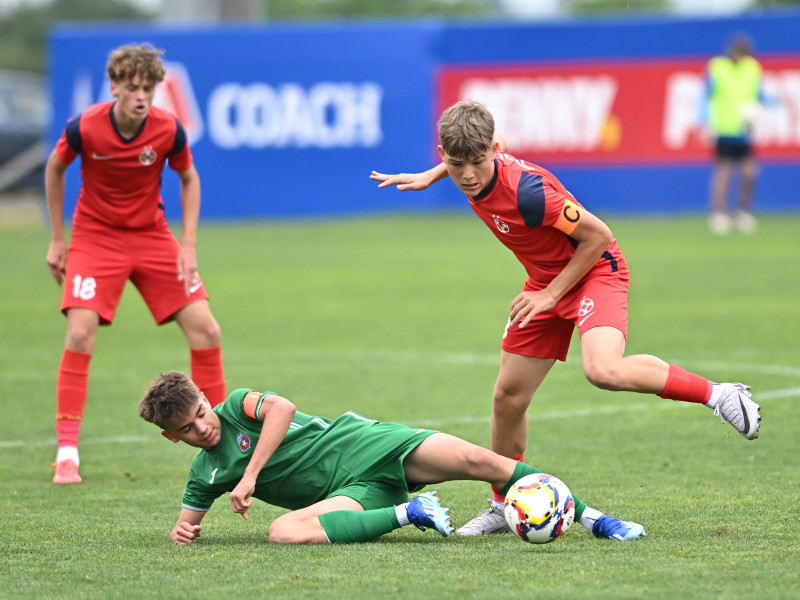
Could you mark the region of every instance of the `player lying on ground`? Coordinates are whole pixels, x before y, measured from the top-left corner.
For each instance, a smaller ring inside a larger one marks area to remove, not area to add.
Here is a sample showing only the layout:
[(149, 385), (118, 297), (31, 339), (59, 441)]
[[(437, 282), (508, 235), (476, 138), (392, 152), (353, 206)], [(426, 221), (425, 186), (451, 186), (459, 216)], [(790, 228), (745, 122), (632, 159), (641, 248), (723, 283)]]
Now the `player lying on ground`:
[[(648, 354), (624, 355), (628, 328), (628, 301), (629, 272), (624, 255), (605, 223), (585, 209), (550, 171), (508, 155), (504, 137), (496, 134), (493, 116), (480, 102), (461, 101), (446, 110), (438, 123), (440, 163), (424, 173), (388, 175), (372, 171), (371, 179), (381, 182), (379, 187), (394, 185), (400, 190), (422, 190), (448, 176), (466, 197), (473, 211), (518, 259), (528, 274), (521, 291), (512, 302), (501, 345), (500, 370), (494, 387), (491, 426), (491, 449), (499, 454), (522, 461), (527, 445), (528, 430), (527, 415), (532, 398), (557, 359), (565, 362), (574, 329), (579, 329), (583, 372), (589, 382), (601, 389), (638, 392), (705, 405), (749, 440), (758, 437), (761, 407), (750, 399), (749, 387), (738, 383), (716, 383)], [(501, 510), (503, 496), (495, 486), (490, 507), (456, 533), (463, 535), (479, 535), (508, 529)]]
[[(482, 480), (506, 492), (517, 479), (539, 470), (444, 433), (368, 419), (350, 411), (334, 420), (299, 413), (290, 401), (274, 393), (242, 389), (234, 390), (223, 403), (213, 409), (199, 388), (182, 372), (170, 372), (152, 381), (139, 406), (139, 416), (161, 428), (164, 438), (202, 449), (193, 460), (179, 517), (169, 537), (177, 543), (192, 543), (200, 536), (200, 523), (216, 498), (229, 491), (232, 510), (246, 518), (253, 498), (293, 511), (276, 518), (269, 527), (269, 542), (286, 544), (349, 543), (369, 541), (405, 525), (434, 529), (446, 537), (453, 533), (447, 508), (442, 507), (434, 492), (422, 493), (409, 501), (409, 494), (430, 484), (452, 480)], [(623, 541), (645, 536), (643, 526), (608, 516), (588, 506), (574, 495), (576, 519), (597, 537)]]

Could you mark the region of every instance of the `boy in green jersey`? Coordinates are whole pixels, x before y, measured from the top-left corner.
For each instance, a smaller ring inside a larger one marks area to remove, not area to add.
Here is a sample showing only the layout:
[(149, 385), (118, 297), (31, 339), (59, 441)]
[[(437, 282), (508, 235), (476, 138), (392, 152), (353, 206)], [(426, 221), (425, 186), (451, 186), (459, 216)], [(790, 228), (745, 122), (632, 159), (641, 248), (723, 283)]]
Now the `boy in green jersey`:
[[(539, 470), (445, 433), (376, 421), (349, 411), (335, 420), (303, 414), (287, 399), (276, 394), (245, 389), (234, 390), (223, 403), (213, 408), (198, 387), (182, 372), (169, 372), (152, 381), (139, 406), (139, 416), (161, 428), (163, 436), (176, 443), (180, 441), (201, 449), (193, 461), (183, 498), (182, 509), (170, 536), (175, 543), (193, 543), (200, 535), (202, 520), (216, 498), (229, 491), (232, 510), (246, 518), (253, 497), (291, 511), (275, 519), (269, 527), (269, 542), (291, 544), (316, 543), (348, 543), (369, 541), (410, 523), (421, 529), (433, 528), (445, 537), (453, 533), (447, 508), (443, 508), (434, 492), (425, 492), (409, 500), (409, 494), (430, 484), (452, 480), (478, 480), (493, 484), (505, 493), (516, 480)], [(642, 525), (613, 518), (587, 506), (573, 494), (577, 520), (597, 537), (623, 541), (645, 536)]]

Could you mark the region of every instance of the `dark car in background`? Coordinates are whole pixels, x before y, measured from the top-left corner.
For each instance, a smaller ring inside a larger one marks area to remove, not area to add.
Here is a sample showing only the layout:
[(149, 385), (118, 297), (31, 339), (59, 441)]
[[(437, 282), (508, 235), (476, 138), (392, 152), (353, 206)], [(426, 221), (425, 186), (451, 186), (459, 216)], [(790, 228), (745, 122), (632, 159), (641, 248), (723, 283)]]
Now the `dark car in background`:
[(43, 188), (43, 171), (46, 158), (46, 138), (50, 112), (46, 79), (42, 74), (0, 69), (0, 191), (29, 188)]

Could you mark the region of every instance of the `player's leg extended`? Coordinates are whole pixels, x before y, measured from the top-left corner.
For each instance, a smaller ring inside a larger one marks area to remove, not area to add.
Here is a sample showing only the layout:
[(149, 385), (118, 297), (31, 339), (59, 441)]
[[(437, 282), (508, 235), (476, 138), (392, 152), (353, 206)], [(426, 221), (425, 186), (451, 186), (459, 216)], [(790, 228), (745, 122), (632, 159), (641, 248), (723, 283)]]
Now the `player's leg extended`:
[(405, 457), (403, 464), (406, 479), (411, 487), (422, 484), (431, 484), (455, 480), (474, 480), (487, 482), (500, 488), (506, 484), (513, 474), (518, 462), (449, 434), (436, 432), (425, 439)]
[(581, 355), (584, 374), (591, 384), (602, 389), (617, 391), (629, 391), (658, 394), (663, 391), (667, 381), (669, 370), (669, 364), (654, 356), (642, 354), (638, 355), (624, 356), (625, 345), (626, 341), (622, 331), (614, 327), (603, 326), (591, 328), (581, 335)]
[(209, 307), (208, 300), (202, 299), (191, 303), (184, 307), (175, 314), (175, 318), (185, 335), (190, 347), (190, 359), (192, 379), (204, 393), (213, 407), (225, 400), (227, 393), (223, 365), (221, 345), (221, 330)]
[(57, 390), (56, 430), (58, 445), (58, 451), (55, 463), (56, 471), (53, 479), (54, 483), (79, 483), (82, 479), (78, 473), (79, 459), (77, 448), (82, 420), (88, 393), (89, 364), (94, 350), (100, 318), (98, 314), (92, 310), (80, 308), (69, 308), (67, 312), (67, 331), (65, 345), (58, 373)]
[[(542, 472), (534, 467), (507, 457), (448, 434), (437, 432), (427, 438), (408, 454), (403, 464), (406, 477), (410, 485), (436, 483), (454, 480), (476, 480), (490, 483), (504, 497), (512, 485), (523, 476)], [(586, 505), (573, 495), (577, 505), (578, 519)]]
[(748, 440), (757, 437), (760, 424), (760, 406), (751, 400), (748, 387), (738, 383), (715, 383), (699, 375), (687, 371), (676, 365), (668, 363), (654, 356), (644, 354), (624, 356), (625, 340), (621, 331), (612, 327), (596, 327), (582, 333), (581, 340), (581, 350), (584, 373), (592, 384), (602, 389), (656, 394), (663, 398), (702, 404), (715, 410), (716, 414), (728, 422)]
[[(492, 484), (504, 496), (515, 482), (527, 475), (542, 472), (534, 467), (499, 455), (491, 451), (445, 433), (435, 433), (426, 439), (406, 457), (403, 465), (409, 484), (432, 483), (453, 480), (481, 480)], [(620, 541), (634, 539), (644, 535), (644, 528), (635, 523), (624, 521), (606, 515), (586, 504), (572, 492), (575, 503), (575, 519), (597, 537), (615, 539)], [(477, 524), (473, 527), (459, 529), (459, 535), (479, 535), (483, 533), (497, 533), (507, 530), (498, 525), (487, 530), (485, 522), (480, 529)], [(484, 521), (500, 519), (505, 523), (502, 509), (493, 505)], [(471, 522), (480, 520), (483, 514)]]
[(433, 492), (426, 492), (405, 503), (396, 506), (367, 510), (357, 501), (347, 496), (336, 496), (281, 516), (272, 523), (269, 529), (269, 540), (274, 543), (292, 544), (356, 543), (369, 541), (403, 526), (414, 524), (421, 529), (428, 527), (434, 528), (445, 536), (452, 534), (447, 508), (442, 508)]

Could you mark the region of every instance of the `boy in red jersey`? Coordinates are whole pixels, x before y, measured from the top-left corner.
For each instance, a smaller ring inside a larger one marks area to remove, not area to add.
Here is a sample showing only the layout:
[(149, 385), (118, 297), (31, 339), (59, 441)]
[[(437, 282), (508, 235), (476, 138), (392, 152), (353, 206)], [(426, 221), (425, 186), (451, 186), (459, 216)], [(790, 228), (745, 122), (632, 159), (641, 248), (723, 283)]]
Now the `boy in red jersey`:
[[(221, 329), (209, 309), (208, 296), (197, 271), (196, 238), (200, 201), (200, 183), (183, 127), (172, 114), (153, 106), (156, 87), (164, 78), (163, 52), (148, 45), (123, 46), (112, 51), (106, 67), (113, 101), (92, 105), (84, 113), (69, 121), (46, 165), (45, 188), (51, 227), (51, 238), (46, 261), (58, 285), (64, 284), (61, 308), (67, 318), (66, 342), (58, 372), (56, 426), (58, 447), (54, 483), (80, 483), (77, 443), (88, 392), (88, 372), (99, 326), (111, 324), (126, 282), (129, 278), (142, 295), (158, 325), (175, 319), (189, 342), (192, 377), (213, 405), (225, 400), (226, 394), (221, 348)], [(182, 242), (178, 242), (167, 225), (159, 186), (166, 162), (180, 176), (183, 219)], [(79, 154), (81, 158), (82, 186), (78, 196), (69, 250), (65, 239), (64, 224), (65, 170)]]
[[(627, 332), (627, 296), (629, 277), (626, 260), (606, 224), (586, 210), (549, 171), (509, 155), (503, 137), (495, 134), (493, 116), (482, 104), (464, 100), (445, 110), (438, 125), (442, 163), (424, 173), (389, 175), (373, 172), (370, 178), (380, 182), (379, 188), (397, 184), (398, 190), (421, 190), (448, 176), (467, 197), (472, 209), (525, 267), (528, 277), (519, 295), (511, 302), (511, 311), (503, 337), (500, 369), (493, 393), (491, 447), (496, 453), (522, 461), (528, 438), (527, 410), (534, 394), (556, 360), (565, 361), (574, 327), (579, 328), (583, 372), (591, 384), (603, 389), (656, 394), (665, 398), (707, 405), (749, 440), (759, 436), (760, 406), (751, 401), (748, 387), (738, 383), (715, 383), (651, 355), (624, 355)], [(496, 488), (489, 509), (455, 532), (463, 536), (506, 531), (500, 492)]]

